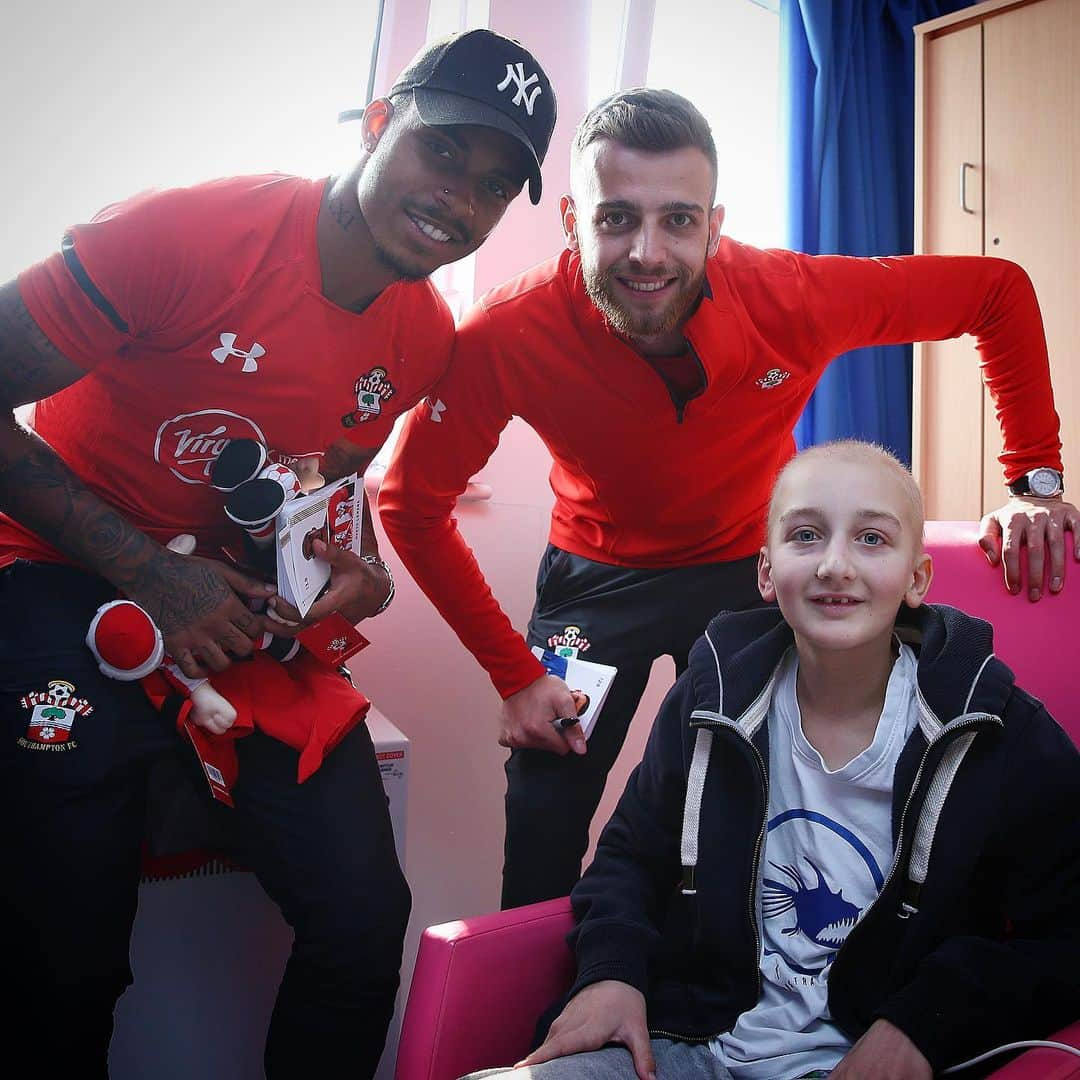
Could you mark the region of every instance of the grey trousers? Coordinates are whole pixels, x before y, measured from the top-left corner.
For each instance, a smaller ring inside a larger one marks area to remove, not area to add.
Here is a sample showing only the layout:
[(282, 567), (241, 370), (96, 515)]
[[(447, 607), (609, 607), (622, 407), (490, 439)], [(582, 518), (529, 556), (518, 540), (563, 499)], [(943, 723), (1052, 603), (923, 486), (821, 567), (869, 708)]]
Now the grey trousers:
[[(571, 1055), (522, 1069), (500, 1068), (476, 1072), (459, 1080), (482, 1080), (499, 1077), (509, 1080), (637, 1080), (630, 1051), (618, 1045), (595, 1051)], [(731, 1074), (711, 1052), (707, 1044), (692, 1044), (664, 1039), (651, 1039), (651, 1045), (657, 1067), (657, 1080), (732, 1080)]]

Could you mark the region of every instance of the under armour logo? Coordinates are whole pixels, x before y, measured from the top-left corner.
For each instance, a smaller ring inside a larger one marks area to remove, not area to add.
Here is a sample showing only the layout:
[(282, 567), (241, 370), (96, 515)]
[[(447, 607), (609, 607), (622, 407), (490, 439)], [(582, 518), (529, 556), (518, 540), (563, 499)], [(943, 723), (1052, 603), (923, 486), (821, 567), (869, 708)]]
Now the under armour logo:
[(440, 398), (433, 401), (428, 399), (431, 412), (430, 421), (437, 423), (442, 423), (442, 413), (447, 409), (445, 404)]
[(542, 92), (542, 87), (538, 84), (527, 94), (526, 89), (534, 83), (539, 83), (538, 75), (533, 73), (526, 79), (523, 62), (515, 64), (506, 63), (506, 77), (496, 86), (499, 91), (507, 90), (513, 84), (516, 90), (512, 103), (517, 106), (524, 105), (528, 115), (532, 117), (535, 100)]
[(225, 360), (230, 357), (244, 358), (244, 363), (241, 370), (244, 374), (258, 371), (257, 359), (265, 355), (266, 350), (259, 342), (253, 342), (251, 349), (247, 351), (234, 347), (237, 335), (233, 333), (223, 332), (220, 336), (221, 346), (212, 350), (210, 355), (220, 364), (224, 364)]

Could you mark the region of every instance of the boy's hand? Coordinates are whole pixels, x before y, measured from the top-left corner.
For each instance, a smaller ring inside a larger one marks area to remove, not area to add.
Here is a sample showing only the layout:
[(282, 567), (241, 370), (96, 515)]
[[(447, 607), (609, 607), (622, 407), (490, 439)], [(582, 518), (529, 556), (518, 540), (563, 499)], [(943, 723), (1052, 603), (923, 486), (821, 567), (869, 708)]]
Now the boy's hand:
[(647, 1027), (645, 1000), (641, 992), (628, 984), (613, 980), (606, 980), (589, 985), (572, 999), (553, 1024), (543, 1045), (517, 1064), (515, 1068), (526, 1067), (571, 1054), (596, 1050), (611, 1042), (623, 1044), (631, 1054), (638, 1080), (656, 1080), (656, 1068)]
[(516, 693), (505, 699), (501, 707), (499, 745), (509, 748), (529, 748), (547, 750), (563, 756), (570, 750), (577, 754), (586, 753), (586, 741), (578, 723), (561, 730), (552, 723), (556, 718), (578, 716), (577, 705), (571, 692), (564, 681), (552, 675), (544, 675)]
[(1014, 497), (1003, 507), (989, 513), (981, 520), (979, 544), (991, 565), (1003, 564), (1006, 586), (1014, 595), (1021, 589), (1021, 573), (1020, 562), (1023, 548), (1028, 564), (1028, 598), (1036, 602), (1041, 596), (1044, 567), (1044, 548), (1049, 550), (1050, 562), (1048, 588), (1052, 594), (1063, 588), (1068, 541), (1065, 532), (1071, 530), (1071, 545), (1073, 557), (1080, 562), (1080, 509), (1060, 498), (1034, 500)]
[(886, 1020), (877, 1020), (855, 1044), (830, 1075), (830, 1080), (932, 1080), (933, 1073), (930, 1064), (904, 1032)]

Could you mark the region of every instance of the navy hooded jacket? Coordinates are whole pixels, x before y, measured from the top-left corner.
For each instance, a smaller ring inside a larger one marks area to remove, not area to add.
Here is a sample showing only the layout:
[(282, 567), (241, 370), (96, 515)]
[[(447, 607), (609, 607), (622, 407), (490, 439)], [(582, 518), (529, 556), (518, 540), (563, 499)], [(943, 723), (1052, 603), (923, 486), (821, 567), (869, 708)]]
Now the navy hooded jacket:
[[(894, 863), (881, 890), (838, 951), (829, 976), (829, 1008), (835, 1022), (854, 1042), (879, 1017), (907, 1033), (936, 1071), (1012, 1040), (1038, 1038), (1080, 1017), (1080, 752), (1040, 703), (1018, 687), (1006, 665), (993, 656), (991, 625), (945, 605), (903, 611), (896, 632), (918, 655), (919, 722), (896, 763), (893, 792)], [(593, 982), (616, 978), (646, 994), (650, 1032), (656, 1035), (701, 1042), (729, 1029), (759, 998), (760, 917), (756, 901), (768, 806), (768, 709), (776, 670), (794, 636), (775, 607), (720, 615), (692, 648), (689, 667), (665, 698), (644, 754), (600, 839), (595, 859), (571, 894), (577, 925), (569, 937), (579, 968), (570, 996)]]

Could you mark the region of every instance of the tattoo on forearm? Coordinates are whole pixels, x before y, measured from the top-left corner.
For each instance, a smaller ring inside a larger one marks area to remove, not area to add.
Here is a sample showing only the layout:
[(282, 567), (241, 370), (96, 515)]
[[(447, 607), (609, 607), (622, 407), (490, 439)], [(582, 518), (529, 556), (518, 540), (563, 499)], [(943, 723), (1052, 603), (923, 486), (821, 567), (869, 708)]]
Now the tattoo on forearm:
[(101, 573), (127, 595), (137, 596), (164, 634), (216, 609), (228, 596), (228, 587), (199, 560), (176, 560), (85, 487), (51, 450), (27, 433), (24, 453), (0, 459), (0, 477), (7, 492), (4, 509), (78, 563)]
[(190, 624), (219, 607), (229, 597), (229, 589), (222, 580), (198, 559), (186, 557), (177, 561), (165, 557), (155, 561), (143, 571), (159, 600), (157, 609), (150, 612), (164, 634), (176, 627)]
[(66, 360), (42, 332), (27, 310), (13, 283), (0, 289), (0, 371), (9, 405), (16, 406), (38, 398), (42, 382), (50, 379), (50, 365)]
[[(164, 634), (191, 624), (227, 602), (232, 592), (219, 574), (199, 559), (174, 556), (128, 522), (122, 515), (87, 488), (45, 442), (10, 419), (0, 422), (0, 488), (3, 492), (2, 509), (79, 564), (97, 572), (144, 606)], [(9, 408), (48, 396), (72, 381), (73, 366), (42, 332), (26, 308), (14, 283), (0, 286), (0, 397)]]
[(28, 434), (24, 437), (25, 453), (0, 458), (0, 470), (6, 491), (4, 508), (17, 520), (38, 532), (67, 553), (91, 564), (121, 561), (134, 553), (130, 548), (145, 545), (156, 546), (86, 488), (51, 450)]

